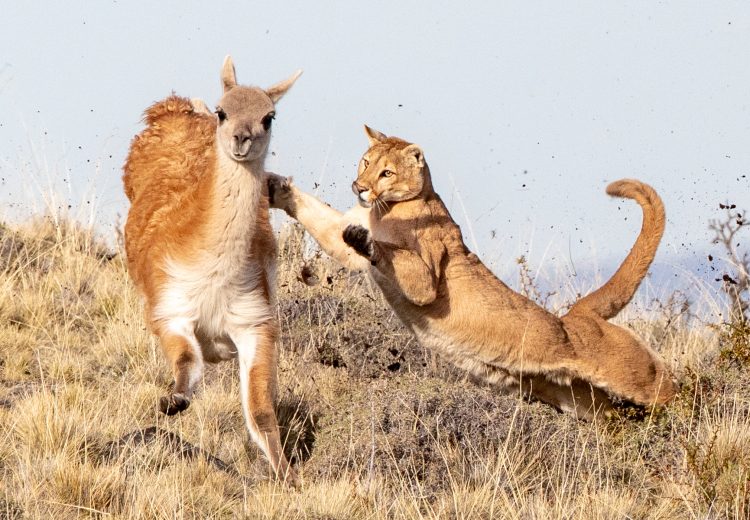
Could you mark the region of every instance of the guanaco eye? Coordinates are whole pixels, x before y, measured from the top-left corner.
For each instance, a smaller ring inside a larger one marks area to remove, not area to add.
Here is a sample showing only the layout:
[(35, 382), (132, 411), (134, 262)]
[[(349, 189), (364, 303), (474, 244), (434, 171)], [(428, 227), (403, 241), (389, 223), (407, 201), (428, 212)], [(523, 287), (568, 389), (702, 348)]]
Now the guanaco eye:
[(393, 172), (389, 170), (384, 170), (380, 173), (380, 177), (391, 177), (393, 174)]
[(271, 128), (272, 122), (275, 117), (275, 112), (271, 112), (265, 116), (261, 121), (263, 126), (264, 130), (268, 131)]
[(220, 122), (224, 122), (227, 118), (226, 112), (220, 107), (217, 106), (215, 112)]

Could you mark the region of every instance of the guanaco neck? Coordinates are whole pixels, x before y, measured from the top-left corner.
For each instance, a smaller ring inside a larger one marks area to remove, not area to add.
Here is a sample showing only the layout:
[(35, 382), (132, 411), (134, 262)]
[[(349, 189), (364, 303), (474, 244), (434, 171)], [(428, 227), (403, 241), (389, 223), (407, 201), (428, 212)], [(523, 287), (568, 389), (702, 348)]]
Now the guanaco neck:
[(209, 228), (213, 236), (209, 238), (214, 253), (231, 257), (237, 260), (246, 255), (254, 232), (254, 226), (262, 194), (262, 182), (264, 170), (264, 157), (245, 162), (237, 162), (228, 157), (217, 143), (216, 151), (217, 165), (213, 183), (210, 220)]

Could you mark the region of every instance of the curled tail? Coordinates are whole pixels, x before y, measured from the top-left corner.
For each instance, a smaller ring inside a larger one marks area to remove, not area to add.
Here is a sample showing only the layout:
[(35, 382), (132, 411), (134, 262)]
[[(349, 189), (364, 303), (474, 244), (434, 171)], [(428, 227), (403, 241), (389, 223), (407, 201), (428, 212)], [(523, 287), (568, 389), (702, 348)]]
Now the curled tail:
[(571, 308), (569, 313), (593, 313), (604, 319), (610, 319), (619, 313), (622, 308), (629, 303), (647, 272), (655, 256), (656, 251), (664, 231), (665, 221), (664, 206), (661, 199), (653, 188), (646, 184), (632, 179), (622, 179), (608, 185), (606, 191), (611, 196), (634, 199), (642, 207), (643, 217), (641, 232), (630, 252), (613, 276), (601, 287), (578, 301)]

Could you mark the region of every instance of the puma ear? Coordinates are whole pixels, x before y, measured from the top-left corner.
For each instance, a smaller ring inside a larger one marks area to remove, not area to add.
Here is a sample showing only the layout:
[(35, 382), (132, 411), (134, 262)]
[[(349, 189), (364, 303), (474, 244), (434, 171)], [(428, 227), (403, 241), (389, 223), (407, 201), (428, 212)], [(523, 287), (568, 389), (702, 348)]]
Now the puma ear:
[(365, 125), (364, 127), (366, 135), (367, 135), (370, 146), (383, 142), (387, 139), (386, 135)]
[(227, 92), (237, 85), (235, 70), (234, 66), (233, 61), (230, 55), (227, 55), (224, 60), (221, 73), (221, 79), (223, 87), (225, 93)]
[(424, 165), (424, 158), (423, 153), (421, 149), (418, 145), (414, 144), (410, 144), (402, 150), (402, 155), (409, 161), (413, 161), (421, 169)]
[(293, 75), (286, 79), (266, 89), (266, 93), (271, 99), (275, 103), (283, 97), (296, 81), (302, 73), (302, 69), (298, 69)]

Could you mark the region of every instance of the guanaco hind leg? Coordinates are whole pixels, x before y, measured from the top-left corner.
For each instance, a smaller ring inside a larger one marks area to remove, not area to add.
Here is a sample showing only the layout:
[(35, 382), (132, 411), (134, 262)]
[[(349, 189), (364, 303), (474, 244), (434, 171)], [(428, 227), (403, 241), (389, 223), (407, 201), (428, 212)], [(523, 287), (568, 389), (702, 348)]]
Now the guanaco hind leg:
[(252, 438), (260, 447), (270, 462), (278, 478), (296, 485), (298, 481), (296, 473), (284, 456), (275, 410), (277, 353), (275, 344), (277, 333), (275, 324), (267, 322), (259, 326), (244, 328), (230, 334), (237, 348), (239, 361), (241, 398), (243, 411), (247, 427)]

